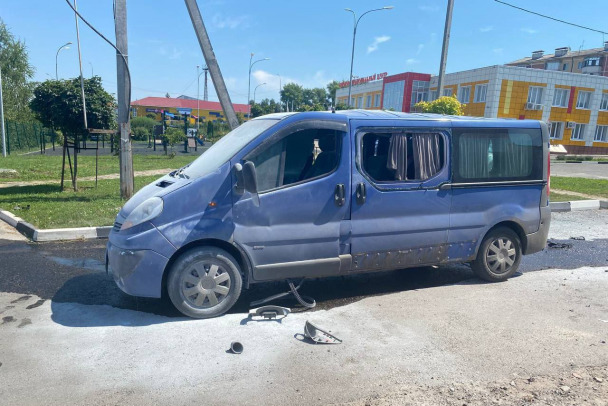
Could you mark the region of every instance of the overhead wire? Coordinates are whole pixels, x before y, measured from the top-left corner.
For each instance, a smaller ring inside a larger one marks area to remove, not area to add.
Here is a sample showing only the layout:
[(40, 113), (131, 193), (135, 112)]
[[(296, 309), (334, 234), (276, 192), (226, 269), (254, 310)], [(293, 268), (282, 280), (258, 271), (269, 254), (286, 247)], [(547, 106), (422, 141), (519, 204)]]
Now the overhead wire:
[(539, 16), (545, 18), (562, 23), (580, 28), (600, 33), (604, 35), (608, 34), (608, 32), (603, 31), (592, 28), (563, 20), (543, 14), (523, 8), (500, 0), (494, 0), (494, 1), (516, 9)]
[[(111, 46), (112, 46), (121, 57), (124, 63), (129, 83), (126, 101), (126, 111), (130, 111), (131, 93), (131, 76), (126, 57), (118, 48), (91, 24), (73, 7), (69, 0), (65, 0), (68, 5), (81, 20), (90, 28)], [(114, 16), (115, 14), (115, 4), (114, 6)]]

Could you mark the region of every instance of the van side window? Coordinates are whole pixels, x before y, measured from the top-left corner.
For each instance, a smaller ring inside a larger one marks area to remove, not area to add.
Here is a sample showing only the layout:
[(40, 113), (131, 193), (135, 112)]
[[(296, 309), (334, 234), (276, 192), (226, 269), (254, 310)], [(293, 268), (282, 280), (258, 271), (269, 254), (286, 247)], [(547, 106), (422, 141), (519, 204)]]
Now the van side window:
[(453, 131), (454, 159), (454, 182), (463, 182), (504, 181), (527, 180), (542, 180), (542, 167), (543, 163), (542, 148), (542, 136), (539, 129), (457, 129)]
[(375, 181), (380, 182), (413, 181), (424, 181), (434, 176), (441, 171), (444, 165), (444, 153), (445, 149), (444, 138), (438, 133), (413, 133), (400, 132), (396, 133), (367, 133), (362, 137), (361, 162), (363, 170)]
[(255, 164), (259, 191), (262, 192), (323, 176), (332, 172), (336, 169), (340, 158), (340, 151), (341, 139), (344, 133), (339, 131), (318, 129), (308, 129), (292, 133), (264, 148), (253, 156), (246, 158)]

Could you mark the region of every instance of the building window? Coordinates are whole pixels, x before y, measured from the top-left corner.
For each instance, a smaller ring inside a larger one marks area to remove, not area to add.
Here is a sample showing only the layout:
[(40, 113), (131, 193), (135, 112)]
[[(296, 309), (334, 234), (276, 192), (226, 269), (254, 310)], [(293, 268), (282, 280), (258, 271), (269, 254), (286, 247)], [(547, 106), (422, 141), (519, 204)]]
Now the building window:
[(561, 139), (563, 135), (564, 123), (565, 122), (552, 122), (550, 128), (550, 138), (553, 139)]
[(443, 91), (443, 96), (450, 97), (452, 96), (452, 88), (444, 88)]
[(594, 141), (601, 142), (608, 142), (608, 125), (598, 125), (596, 128), (595, 136), (594, 137)]
[(469, 103), (470, 99), (470, 94), (471, 86), (464, 86), (460, 88), (458, 100), (462, 103)]
[(583, 91), (579, 91), (577, 101), (576, 108), (583, 109), (589, 109), (591, 96), (591, 92)]
[(371, 106), (371, 101), (372, 97), (371, 95), (367, 95), (366, 100), (366, 108), (370, 108)]
[(546, 63), (546, 70), (555, 70), (555, 71), (559, 70), (560, 64), (560, 62), (550, 62)]
[(384, 89), (383, 104), (383, 108), (387, 110), (403, 111), (403, 102), (405, 82), (404, 80), (393, 82), (385, 83)]
[(482, 84), (480, 85), (476, 85), (475, 89), (474, 102), (477, 103), (486, 102), (487, 84)]
[(350, 102), (351, 107), (355, 107), (355, 98), (353, 97), (351, 97), (351, 104)]
[(608, 110), (608, 93), (603, 93), (600, 105), (600, 110)]
[(528, 97), (527, 102), (530, 103), (539, 105), (542, 104), (542, 99), (543, 87), (530, 86), (529, 89)]
[(429, 89), (429, 81), (423, 81), (413, 80), (412, 85), (411, 106), (413, 106), (417, 103), (423, 101), (427, 101), (428, 97)]
[(584, 67), (593, 66), (599, 66), (600, 62), (600, 58), (598, 57), (594, 57), (592, 58), (586, 58), (583, 65)]
[(583, 65), (583, 62), (581, 61), (579, 61), (577, 67), (578, 65), (578, 69), (582, 69)]
[(374, 107), (380, 107), (380, 94), (376, 94), (374, 97)]
[(434, 90), (430, 91), (430, 100), (433, 101), (431, 100), (436, 100), (438, 97), (438, 90)]
[(553, 99), (553, 106), (556, 107), (567, 107), (568, 103), (569, 95), (569, 90), (567, 89), (557, 89), (556, 87)]
[(584, 133), (587, 125), (576, 123), (574, 129), (573, 128), (571, 139), (574, 140), (583, 140), (584, 138)]
[(562, 67), (562, 71), (566, 71), (568, 68), (568, 64), (566, 63), (564, 63)]
[(357, 108), (363, 108), (363, 98), (361, 95), (359, 98), (358, 96), (357, 104)]

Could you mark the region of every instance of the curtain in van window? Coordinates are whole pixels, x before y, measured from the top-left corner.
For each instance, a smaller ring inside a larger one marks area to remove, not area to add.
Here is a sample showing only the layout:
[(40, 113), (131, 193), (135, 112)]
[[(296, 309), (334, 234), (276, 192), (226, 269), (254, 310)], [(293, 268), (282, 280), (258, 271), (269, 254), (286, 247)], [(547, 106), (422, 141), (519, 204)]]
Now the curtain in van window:
[[(488, 178), (490, 173), (491, 166), (490, 161), (491, 152), (490, 151), (490, 138), (476, 135), (478, 134), (462, 134), (459, 138), (459, 173), (461, 177), (470, 179), (481, 178)], [(495, 157), (495, 151), (493, 147), (492, 153)]]
[(413, 153), (415, 177), (416, 180), (425, 180), (433, 176), (441, 169), (440, 144), (440, 135), (436, 133), (419, 133), (412, 136)]
[(407, 138), (406, 134), (402, 133), (400, 134), (392, 134), (390, 141), (387, 164), (387, 168), (395, 170), (395, 180), (407, 180)]
[(500, 178), (508, 178), (525, 177), (530, 175), (532, 168), (532, 156), (533, 148), (531, 135), (520, 133), (511, 133), (511, 130), (508, 134), (504, 134), (492, 140), (494, 155), (494, 164), (492, 170), (493, 177)]

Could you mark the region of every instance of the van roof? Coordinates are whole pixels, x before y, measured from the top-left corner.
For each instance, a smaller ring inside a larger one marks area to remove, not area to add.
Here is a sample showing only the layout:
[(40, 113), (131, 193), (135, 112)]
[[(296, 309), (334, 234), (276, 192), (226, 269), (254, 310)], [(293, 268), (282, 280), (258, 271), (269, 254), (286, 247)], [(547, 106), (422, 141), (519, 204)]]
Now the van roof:
[[(538, 120), (522, 120), (511, 118), (491, 118), (467, 116), (461, 116), (445, 115), (430, 113), (407, 113), (384, 110), (373, 110), (353, 109), (351, 110), (338, 110), (335, 114), (336, 118), (342, 116), (348, 120), (359, 119), (382, 119), (393, 120), (397, 119), (421, 121), (429, 120), (430, 121), (448, 121), (484, 123), (508, 123), (513, 126), (519, 126), (534, 123), (538, 126)], [(281, 120), (296, 115), (307, 115), (319, 117), (324, 114), (333, 114), (329, 111), (312, 111), (310, 112), (295, 112), (275, 113), (262, 116), (252, 119), (272, 119)]]

